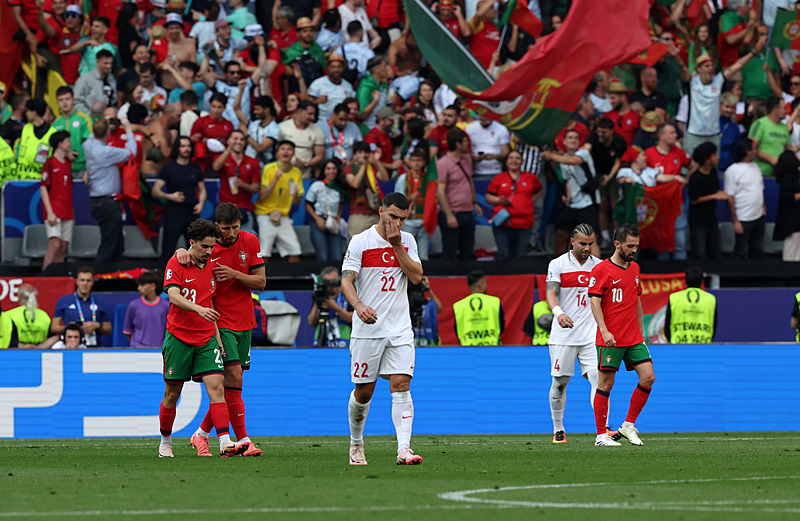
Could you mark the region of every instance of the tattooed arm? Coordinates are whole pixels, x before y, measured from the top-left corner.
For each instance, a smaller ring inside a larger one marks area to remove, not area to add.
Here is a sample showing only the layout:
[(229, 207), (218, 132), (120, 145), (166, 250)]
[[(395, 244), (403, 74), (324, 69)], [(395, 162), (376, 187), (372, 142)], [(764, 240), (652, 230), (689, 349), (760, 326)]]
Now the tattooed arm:
[(564, 328), (572, 328), (574, 324), (572, 319), (562, 311), (559, 305), (559, 301), (561, 285), (557, 282), (553, 281), (548, 281), (546, 284), (546, 299), (548, 306), (553, 312), (554, 317), (558, 322), (559, 325)]
[(341, 289), (346, 299), (354, 309), (359, 318), (365, 323), (372, 324), (377, 321), (377, 314), (374, 309), (361, 302), (354, 285), (358, 277), (358, 272), (350, 270), (343, 270), (341, 280)]

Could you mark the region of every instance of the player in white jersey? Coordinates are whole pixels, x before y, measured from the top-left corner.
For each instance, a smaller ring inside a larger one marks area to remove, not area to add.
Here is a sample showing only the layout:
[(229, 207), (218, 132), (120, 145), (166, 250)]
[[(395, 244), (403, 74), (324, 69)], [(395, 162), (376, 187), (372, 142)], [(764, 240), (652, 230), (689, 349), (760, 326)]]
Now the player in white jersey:
[(379, 223), (352, 237), (343, 261), (341, 288), (346, 299), (353, 307), (357, 316), (353, 317), (350, 345), (351, 359), (351, 379), (355, 386), (348, 403), (348, 413), (351, 437), (350, 465), (367, 465), (364, 453), (363, 429), (378, 376), (389, 379), (392, 399), (392, 419), (396, 430), (398, 447), (397, 464), (421, 464), (422, 458), (409, 450), (414, 411), (410, 390), (410, 382), (413, 376), (415, 354), (407, 291), (408, 280), (417, 285), (422, 279), (423, 271), (413, 235), (400, 231), (408, 216), (409, 202), (403, 194), (395, 192), (386, 195), (379, 210)]
[(590, 404), (593, 402), (598, 383), (598, 367), (595, 340), (597, 326), (591, 310), (588, 292), (591, 270), (602, 260), (590, 254), (597, 236), (589, 224), (582, 223), (573, 229), (570, 237), (571, 250), (549, 262), (546, 284), (546, 300), (554, 316), (549, 342), (552, 382), (549, 394), (549, 400), (554, 431), (553, 443), (566, 443), (563, 421), (566, 398), (566, 387), (575, 371), (576, 358), (580, 363), (582, 375), (591, 383)]

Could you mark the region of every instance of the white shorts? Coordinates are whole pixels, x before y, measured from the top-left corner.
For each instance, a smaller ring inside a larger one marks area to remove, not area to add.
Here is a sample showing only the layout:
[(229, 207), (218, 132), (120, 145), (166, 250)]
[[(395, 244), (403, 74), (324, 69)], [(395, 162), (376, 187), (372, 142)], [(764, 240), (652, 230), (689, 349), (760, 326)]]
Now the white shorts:
[(51, 226), (45, 219), (46, 234), (48, 238), (58, 238), (63, 241), (70, 242), (72, 238), (75, 222), (74, 220), (63, 220), (58, 218), (56, 224)]
[(379, 376), (386, 378), (393, 374), (405, 374), (413, 377), (415, 360), (415, 350), (412, 337), (395, 337), (393, 338), (351, 338), (350, 343), (351, 365), (350, 370), (352, 383), (371, 383), (376, 381)]
[(581, 370), (581, 374), (585, 376), (592, 369), (597, 370), (598, 364), (596, 347), (594, 343), (590, 343), (582, 346), (572, 346), (557, 344), (553, 344), (549, 346), (551, 362), (551, 376), (573, 376), (574, 374), (576, 359), (580, 362)]
[(275, 226), (270, 219), (268, 215), (258, 215), (257, 220), (259, 228), (259, 237), (262, 256), (266, 257), (270, 257), (272, 253), (273, 245), (277, 246), (279, 253), (281, 257), (301, 255), (302, 251), (298, 238), (293, 226), (293, 222), (289, 217), (281, 216), (280, 226)]

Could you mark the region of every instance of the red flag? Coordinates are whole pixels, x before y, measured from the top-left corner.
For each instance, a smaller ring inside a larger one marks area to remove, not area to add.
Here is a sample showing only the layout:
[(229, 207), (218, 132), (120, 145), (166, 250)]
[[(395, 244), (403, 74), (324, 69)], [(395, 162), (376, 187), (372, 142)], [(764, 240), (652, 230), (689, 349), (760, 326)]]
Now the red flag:
[(522, 59), (499, 77), (492, 86), (483, 91), (473, 92), (463, 88), (458, 89), (465, 97), (491, 102), (506, 102), (527, 94), (534, 93), (527, 103), (540, 110), (546, 107), (559, 108), (573, 112), (585, 88), (596, 72), (628, 61), (647, 49), (650, 44), (648, 24), (648, 0), (575, 0), (562, 26), (556, 31), (538, 40)]
[(536, 17), (530, 10), (525, 0), (521, 3), (516, 0), (510, 0), (506, 5), (506, 11), (500, 21), (504, 24), (511, 23), (535, 38), (539, 37), (542, 31), (543, 27), (541, 20)]
[(660, 251), (673, 251), (675, 247), (675, 220), (681, 214), (682, 191), (682, 185), (677, 182), (658, 183), (655, 187), (646, 187), (643, 197), (636, 201), (636, 209), (638, 225), (641, 233), (640, 249), (654, 248)]
[(662, 42), (653, 42), (649, 48), (635, 58), (629, 61), (630, 64), (641, 65), (645, 65), (651, 67), (655, 65), (667, 52), (667, 48)]

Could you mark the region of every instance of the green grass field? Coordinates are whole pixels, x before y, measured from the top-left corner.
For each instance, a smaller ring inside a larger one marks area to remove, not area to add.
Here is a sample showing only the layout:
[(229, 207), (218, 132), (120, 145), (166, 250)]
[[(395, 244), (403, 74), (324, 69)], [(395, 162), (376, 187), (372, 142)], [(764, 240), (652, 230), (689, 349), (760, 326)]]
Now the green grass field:
[(566, 445), (553, 445), (548, 436), (414, 436), (413, 449), (425, 458), (421, 466), (400, 467), (395, 464), (395, 442), (390, 437), (366, 437), (367, 467), (348, 466), (348, 438), (313, 437), (257, 438), (265, 456), (258, 458), (197, 458), (187, 439), (176, 439), (174, 460), (157, 458), (157, 439), (110, 439), (4, 440), (0, 445), (0, 519), (91, 519), (182, 520), (186, 519), (279, 520), (353, 519), (462, 521), (475, 519), (514, 520), (632, 519), (643, 520), (796, 520), (800, 518), (800, 433), (641, 434), (646, 446), (594, 447), (594, 436), (570, 434)]

